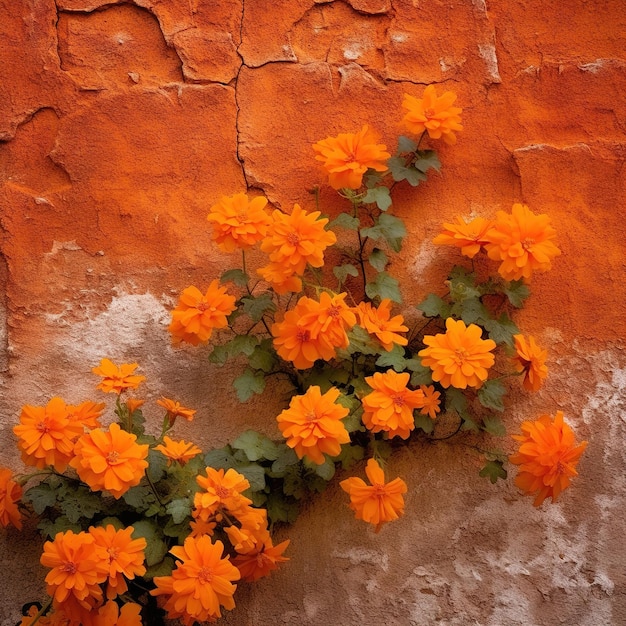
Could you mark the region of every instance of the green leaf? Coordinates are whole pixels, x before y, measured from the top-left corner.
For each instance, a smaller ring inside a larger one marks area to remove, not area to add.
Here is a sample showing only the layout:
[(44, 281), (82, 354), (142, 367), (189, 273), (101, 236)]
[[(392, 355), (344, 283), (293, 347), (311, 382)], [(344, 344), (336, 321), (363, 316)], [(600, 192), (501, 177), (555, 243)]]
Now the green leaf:
[(384, 251), (378, 248), (374, 248), (370, 254), (368, 260), (371, 266), (379, 272), (384, 271), (386, 266), (388, 262), (388, 258)]
[(257, 337), (250, 335), (238, 335), (229, 341), (221, 345), (215, 346), (209, 356), (209, 361), (218, 365), (224, 365), (226, 361), (241, 354), (248, 356), (252, 355), (258, 343)]
[(450, 316), (450, 306), (440, 297), (431, 293), (420, 303), (415, 306), (427, 317), (440, 317), (445, 319)]
[(514, 347), (514, 341), (513, 336), (520, 332), (518, 327), (510, 318), (506, 312), (503, 312), (497, 320), (491, 319), (486, 319), (483, 325), (489, 334), (489, 338), (496, 342), (498, 344), (504, 344)]
[(266, 485), (265, 476), (265, 469), (260, 465), (253, 463), (245, 465), (241, 465), (236, 468), (238, 472), (242, 474), (250, 483), (250, 489), (254, 492), (259, 492), (264, 490)]
[(326, 455), (324, 463), (319, 465), (315, 464), (312, 464), (312, 468), (316, 475), (328, 482), (332, 479), (335, 473), (335, 465), (334, 460), (327, 456)]
[(451, 314), (458, 316), (468, 325), (473, 323), (476, 324), (482, 324), (484, 320), (489, 317), (489, 312), (487, 309), (477, 297), (471, 297), (455, 303), (451, 310)]
[(504, 289), (504, 292), (513, 306), (517, 308), (522, 308), (525, 300), (530, 296), (530, 288), (524, 283), (523, 279), (511, 281), (508, 287)]
[(410, 381), (412, 386), (426, 385), (430, 385), (433, 383), (432, 376), (432, 371), (429, 367), (423, 366), (420, 362), (415, 359), (411, 359), (407, 361), (407, 368), (412, 372)]
[(146, 473), (151, 482), (154, 483), (158, 482), (162, 477), (166, 470), (168, 460), (161, 452), (151, 448), (148, 453), (148, 457), (147, 459), (149, 464)]
[(288, 468), (299, 464), (299, 460), (294, 450), (285, 444), (278, 445), (279, 453), (276, 459), (272, 464), (271, 469), (271, 474), (277, 477), (285, 474)]
[(358, 230), (360, 226), (360, 222), (359, 218), (351, 216), (347, 213), (341, 213), (334, 219), (329, 223), (328, 227), (332, 229), (335, 228), (342, 228), (350, 230)]
[(341, 452), (337, 459), (337, 461), (341, 462), (342, 469), (346, 470), (350, 468), (354, 463), (363, 459), (365, 454), (363, 447), (356, 445), (345, 444), (341, 446)]
[(171, 575), (175, 565), (174, 559), (168, 555), (163, 558), (163, 561), (158, 562), (154, 565), (147, 568), (143, 578), (149, 579), (159, 576), (167, 576)]
[(392, 201), (389, 188), (385, 186), (380, 186), (369, 189), (363, 199), (363, 203), (369, 204), (376, 203), (377, 207), (382, 211), (386, 211), (392, 205)]
[(226, 271), (222, 274), (219, 281), (223, 284), (227, 282), (233, 282), (236, 286), (241, 287), (245, 287), (249, 281), (249, 277), (243, 270), (239, 269), (232, 269)]
[(152, 566), (162, 561), (168, 550), (167, 545), (163, 538), (162, 534), (158, 527), (152, 522), (148, 520), (140, 520), (133, 523), (133, 529), (132, 538), (137, 539), (142, 537), (146, 540), (145, 557), (146, 566)]
[(360, 229), (361, 235), (376, 240), (385, 240), (395, 252), (401, 251), (402, 240), (407, 234), (406, 228), (402, 220), (394, 216), (387, 213), (382, 213), (376, 222), (372, 227)]
[(340, 283), (343, 284), (346, 280), (349, 275), (355, 277), (359, 274), (357, 269), (354, 265), (350, 264), (346, 264), (342, 265), (333, 267), (333, 273)]
[(415, 187), (428, 178), (424, 173), (412, 166), (407, 167), (403, 158), (397, 157), (391, 157), (387, 163), (388, 167), (392, 174), (393, 179), (397, 182), (405, 180), (411, 185)]
[(398, 373), (403, 372), (406, 368), (407, 359), (405, 357), (405, 351), (403, 347), (397, 344), (394, 344), (392, 350), (383, 352), (377, 360), (375, 364), (379, 367), (384, 367), (388, 368), (391, 367)]
[(424, 174), (429, 169), (434, 169), (438, 172), (441, 168), (441, 164), (435, 151), (431, 150), (424, 151), (418, 151), (418, 157), (414, 162), (414, 167)]
[(382, 300), (385, 299), (389, 299), (394, 302), (401, 303), (402, 299), (398, 280), (385, 272), (380, 272), (373, 281), (367, 283), (365, 291), (368, 297), (372, 299), (378, 297)]
[(259, 394), (262, 393), (265, 387), (265, 378), (263, 372), (256, 371), (248, 367), (241, 375), (234, 380), (233, 384), (240, 402), (245, 402), (255, 394)]
[(244, 312), (254, 321), (258, 323), (266, 313), (274, 312), (277, 308), (272, 298), (271, 294), (269, 292), (256, 296), (245, 296), (241, 298)]
[[(365, 329), (355, 324), (347, 333), (349, 340), (349, 344), (346, 350), (347, 354), (350, 355), (357, 353), (368, 355), (378, 354), (381, 350), (380, 345), (376, 343)], [(338, 350), (337, 352), (340, 358), (344, 358), (341, 355), (344, 350)]]
[(282, 490), (285, 495), (291, 496), (299, 500), (305, 496), (307, 492), (306, 483), (298, 467), (290, 467), (288, 472), (285, 474), (282, 487)]
[(43, 536), (54, 540), (55, 535), (60, 532), (66, 532), (71, 529), (74, 533), (78, 533), (83, 530), (80, 525), (75, 523), (71, 523), (65, 516), (60, 516), (53, 521), (46, 518), (42, 519), (37, 526), (38, 529)]
[(256, 346), (249, 358), (248, 363), (254, 369), (261, 370), (269, 373), (277, 362), (276, 354), (272, 344), (272, 340), (267, 338), (262, 340), (260, 344)]
[(187, 517), (191, 516), (191, 512), (192, 508), (190, 499), (185, 497), (186, 498), (181, 498), (175, 499), (169, 502), (166, 507), (166, 511), (172, 518), (173, 524), (181, 524)]
[(417, 149), (417, 143), (411, 139), (405, 136), (398, 136), (398, 153), (414, 153)]
[(256, 431), (249, 429), (240, 435), (231, 445), (234, 449), (242, 450), (250, 461), (258, 461), (259, 459), (276, 460), (279, 455), (279, 449), (276, 443), (275, 443), (266, 436)]
[(473, 273), (469, 273), (463, 268), (459, 266), (456, 266), (451, 273), (449, 282), (450, 294), (450, 298), (455, 302), (460, 302), (470, 298), (476, 298), (481, 295), (480, 290), (475, 287), (475, 276)]
[(278, 492), (271, 492), (268, 496), (266, 509), (270, 523), (280, 522), (291, 523), (295, 521), (298, 515), (299, 511), (298, 503), (289, 499)]
[(82, 518), (90, 520), (98, 513), (103, 510), (103, 501), (101, 495), (92, 492), (87, 488), (81, 486), (74, 490), (68, 490), (60, 501), (60, 508), (64, 514), (71, 523), (76, 523)]
[(22, 497), (23, 502), (30, 502), (36, 515), (41, 515), (47, 507), (55, 506), (57, 499), (56, 490), (52, 488), (49, 484), (43, 482), (32, 487), (25, 492)]
[(490, 415), (483, 417), (483, 422), (484, 430), (490, 434), (494, 436), (501, 437), (506, 435), (506, 429), (503, 423), (499, 417)]
[(216, 469), (225, 469), (225, 470), (236, 467), (237, 463), (233, 456), (231, 446), (226, 446), (223, 448), (211, 450), (204, 455), (204, 465)]
[(507, 479), (507, 472), (503, 466), (503, 462), (499, 460), (488, 460), (485, 465), (479, 472), (479, 476), (488, 478), (492, 484), (496, 483), (498, 479)]
[(484, 407), (500, 411), (504, 411), (503, 398), (506, 392), (506, 388), (500, 380), (494, 379), (485, 381), (478, 391), (477, 396), (479, 401)]
[(420, 428), (427, 434), (433, 433), (434, 427), (434, 422), (430, 417), (419, 412), (414, 413), (414, 420), (416, 428)]
[(149, 486), (145, 484), (139, 484), (131, 488), (122, 495), (124, 502), (139, 512), (142, 512), (146, 510), (155, 502), (155, 498), (154, 494)]
[(467, 411), (467, 399), (461, 390), (450, 386), (445, 392), (445, 405), (446, 411), (454, 411), (463, 419), (469, 419), (469, 415)]

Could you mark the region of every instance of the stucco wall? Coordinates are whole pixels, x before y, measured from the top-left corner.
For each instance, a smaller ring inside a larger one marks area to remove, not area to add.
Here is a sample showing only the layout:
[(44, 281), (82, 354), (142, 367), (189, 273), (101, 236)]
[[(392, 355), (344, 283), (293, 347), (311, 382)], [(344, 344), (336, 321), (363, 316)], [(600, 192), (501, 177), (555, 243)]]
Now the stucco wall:
[[(166, 394), (198, 409), (198, 420), (176, 432), (202, 444), (220, 446), (251, 426), (277, 437), (274, 406), (258, 402), (241, 406), (229, 389), (233, 371), (212, 368), (206, 361), (207, 348), (172, 349), (166, 328), (178, 292), (189, 284), (205, 285), (230, 262), (212, 245), (205, 213), (220, 196), (258, 188), (277, 206), (289, 210), (295, 201), (311, 209), (309, 190), (325, 179), (313, 160), (312, 142), (371, 123), (394, 146), (403, 92), (421, 96), (424, 84), (438, 83), (457, 92), (465, 127), (456, 146), (440, 148), (443, 171), (417, 190), (398, 190), (393, 210), (408, 223), (409, 239), (392, 271), (400, 275), (408, 308), (440, 284), (456, 255), (430, 244), (442, 221), (458, 213), (491, 216), (519, 201), (552, 217), (563, 253), (550, 273), (533, 279), (533, 297), (517, 320), (550, 351), (548, 384), (536, 395), (512, 397), (505, 421), (512, 431), (521, 420), (560, 409), (589, 446), (579, 466), (580, 476), (558, 504), (537, 509), (510, 482), (494, 485), (478, 477), (478, 459), (462, 444), (414, 445), (393, 459), (393, 470), (410, 484), (405, 517), (377, 534), (354, 520), (336, 483), (288, 531), (291, 560), (273, 577), (238, 591), (238, 608), (223, 621), (234, 626), (279, 624), (406, 625), (617, 625), (626, 623), (625, 535), (626, 335), (625, 245), (626, 17), (623, 0), (332, 0), (139, 0), (127, 3), (102, 0), (0, 0), (0, 207), (2, 259), (0, 266), (1, 464), (18, 467), (11, 428), (22, 404), (43, 404), (54, 394), (76, 403), (94, 395), (91, 369), (103, 357), (141, 364), (148, 402)], [(1, 532), (0, 625), (15, 624), (17, 608), (42, 590), (38, 535), (29, 530)], [(329, 214), (340, 205), (325, 188), (320, 199)]]

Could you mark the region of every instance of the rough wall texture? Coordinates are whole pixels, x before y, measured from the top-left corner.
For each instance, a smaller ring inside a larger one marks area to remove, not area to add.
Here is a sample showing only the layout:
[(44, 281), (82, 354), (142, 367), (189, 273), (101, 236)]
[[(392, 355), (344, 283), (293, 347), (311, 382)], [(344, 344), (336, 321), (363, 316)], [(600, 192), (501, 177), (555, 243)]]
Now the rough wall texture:
[[(273, 407), (251, 403), (242, 409), (229, 391), (232, 372), (209, 368), (204, 349), (172, 350), (166, 331), (169, 310), (183, 286), (206, 284), (229, 263), (210, 242), (205, 213), (218, 196), (258, 188), (279, 208), (313, 202), (307, 191), (324, 180), (312, 157), (311, 142), (370, 123), (393, 145), (403, 92), (421, 96), (424, 84), (439, 83), (458, 92), (465, 128), (456, 146), (441, 148), (442, 172), (416, 191), (397, 194), (394, 210), (408, 222), (409, 240), (393, 270), (401, 274), (406, 302), (415, 303), (442, 280), (454, 257), (429, 244), (442, 220), (458, 213), (490, 216), (519, 200), (552, 217), (563, 253), (552, 272), (533, 281), (534, 295), (519, 322), (551, 351), (551, 373), (544, 391), (511, 407), (507, 425), (561, 408), (589, 447), (580, 465), (580, 478), (559, 504), (538, 510), (510, 484), (493, 486), (477, 476), (476, 457), (460, 445), (410, 447), (392, 465), (410, 485), (406, 516), (377, 535), (354, 521), (336, 484), (289, 530), (291, 561), (276, 576), (240, 591), (237, 610), (223, 620), (232, 626), (277, 624), (408, 625), (616, 625), (626, 623), (625, 473), (626, 399), (625, 161), (626, 153), (626, 13), (623, 0), (332, 0), (135, 0), (0, 0), (0, 217), (2, 244), (0, 319), (2, 407), (0, 463), (16, 466), (11, 428), (22, 404), (43, 404), (54, 394), (76, 403), (94, 395), (91, 368), (103, 357), (142, 364), (149, 401), (165, 393), (199, 409), (199, 419), (180, 433), (206, 445), (222, 445), (250, 426), (277, 436)], [(28, 531), (0, 533), (3, 576), (0, 592), (0, 625), (15, 624), (17, 607), (41, 592), (40, 541)], [(322, 192), (326, 212), (339, 206), (329, 191)]]

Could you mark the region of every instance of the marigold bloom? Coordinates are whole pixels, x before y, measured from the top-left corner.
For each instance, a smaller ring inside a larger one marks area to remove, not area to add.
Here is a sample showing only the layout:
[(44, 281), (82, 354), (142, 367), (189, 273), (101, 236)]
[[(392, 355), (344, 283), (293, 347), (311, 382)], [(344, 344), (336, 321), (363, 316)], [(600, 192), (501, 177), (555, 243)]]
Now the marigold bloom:
[(356, 325), (356, 316), (349, 306), (345, 302), (346, 293), (332, 295), (322, 291), (319, 302), (309, 298), (302, 298), (299, 303), (304, 303), (301, 323), (308, 328), (314, 337), (322, 337), (334, 347), (343, 348), (348, 347), (349, 341), (346, 331)]
[(554, 503), (562, 491), (570, 485), (570, 479), (577, 475), (576, 466), (587, 445), (586, 440), (577, 445), (572, 428), (563, 421), (563, 412), (557, 411), (553, 420), (549, 415), (541, 415), (538, 420), (523, 422), (521, 426), (522, 434), (511, 436), (520, 443), (519, 451), (509, 458), (510, 462), (520, 466), (518, 474), (514, 483), (528, 495), (535, 495), (534, 506), (540, 506), (547, 497), (551, 497)]
[(220, 198), (219, 202), (212, 206), (206, 219), (213, 224), (213, 237), (219, 248), (225, 252), (232, 252), (238, 249), (246, 250), (252, 247), (265, 236), (271, 218), (265, 210), (267, 199), (261, 196), (250, 199), (246, 193), (238, 193), (232, 196)]
[(350, 496), (350, 506), (355, 512), (355, 517), (375, 526), (375, 531), (377, 534), (384, 523), (398, 519), (404, 512), (404, 501), (403, 494), (407, 492), (407, 485), (402, 479), (397, 478), (388, 483), (385, 483), (384, 471), (375, 459), (369, 459), (365, 471), (371, 485), (367, 485), (361, 478), (353, 477), (341, 481), (340, 485)]
[(547, 376), (548, 372), (545, 362), (547, 355), (547, 350), (544, 350), (539, 347), (532, 336), (524, 337), (521, 333), (513, 336), (516, 354), (514, 358), (514, 362), (517, 372), (524, 372), (523, 387), (529, 391), (538, 391)]
[(324, 230), (329, 219), (325, 218), (320, 219), (321, 211), (306, 212), (296, 203), (291, 214), (286, 214), (276, 209), (272, 214), (272, 222), (268, 229), (267, 235), (261, 244), (261, 249), (268, 254), (271, 262), (281, 264), (290, 270), (291, 274), (303, 275), (308, 263), (313, 267), (320, 267), (324, 264), (323, 254), (326, 248), (336, 242), (336, 235), (331, 231)]
[(177, 402), (162, 396), (161, 400), (157, 400), (157, 404), (165, 409), (169, 418), (171, 423), (175, 422), (176, 417), (182, 417), (188, 421), (192, 421), (194, 416), (197, 411), (190, 409), (184, 407)]
[(480, 251), (481, 247), (485, 246), (489, 240), (486, 235), (493, 226), (494, 222), (481, 217), (474, 218), (468, 223), (460, 216), (454, 217), (455, 223), (443, 223), (444, 231), (432, 240), (434, 244), (454, 246), (460, 248), (463, 255), (472, 258)]
[(297, 369), (307, 369), (313, 366), (316, 360), (321, 359), (328, 361), (336, 356), (336, 346), (331, 342), (337, 335), (331, 332), (337, 327), (333, 325), (329, 334), (320, 332), (319, 316), (321, 312), (319, 303), (303, 295), (294, 308), (286, 312), (282, 321), (274, 323), (271, 328), (274, 346), (280, 357), (293, 363)]
[(172, 320), (168, 328), (175, 343), (186, 342), (195, 345), (209, 341), (214, 329), (225, 328), (228, 324), (227, 318), (236, 308), (236, 298), (227, 293), (226, 287), (219, 285), (219, 281), (216, 279), (211, 282), (204, 296), (197, 287), (191, 286), (183, 290), (178, 303), (172, 313)]
[(111, 599), (126, 592), (128, 588), (125, 579), (132, 579), (136, 576), (142, 576), (146, 572), (144, 551), (147, 544), (145, 538), (132, 539), (132, 534), (134, 530), (132, 526), (117, 531), (114, 526), (109, 524), (105, 527), (89, 527), (89, 534), (93, 537), (96, 555), (107, 568), (108, 582), (106, 593), (107, 598)]
[(437, 96), (434, 85), (430, 85), (425, 88), (422, 99), (417, 98), (408, 94), (404, 95), (402, 106), (407, 112), (402, 120), (406, 127), (414, 134), (421, 135), (424, 131), (428, 132), (430, 138), (435, 139), (442, 138), (444, 142), (451, 145), (456, 143), (456, 137), (454, 133), (462, 130), (460, 114), (463, 110), (458, 107), (452, 106), (458, 96), (450, 91), (444, 92), (441, 96)]
[(494, 260), (501, 261), (498, 271), (502, 277), (508, 280), (530, 279), (534, 271), (545, 271), (551, 268), (551, 260), (562, 253), (555, 244), (556, 231), (550, 224), (550, 218), (544, 214), (537, 215), (531, 212), (527, 206), (520, 204), (514, 204), (510, 215), (502, 211), (498, 211), (494, 225), (487, 235), (488, 241), (486, 248), (489, 257)]
[(277, 569), (279, 563), (288, 561), (289, 557), (284, 557), (283, 553), (289, 545), (290, 540), (285, 540), (275, 547), (268, 533), (263, 533), (263, 536), (253, 536), (252, 547), (244, 546), (239, 550), (235, 550), (239, 553), (233, 560), (233, 564), (237, 567), (243, 580), (247, 582), (252, 582), (269, 575), (273, 571)]
[(426, 335), (422, 341), (428, 347), (418, 352), (423, 366), (431, 368), (433, 380), (439, 382), (446, 388), (451, 386), (461, 389), (468, 387), (479, 388), (488, 377), (488, 369), (494, 364), (495, 358), (491, 351), (497, 346), (492, 339), (482, 340), (482, 329), (473, 323), (468, 326), (461, 320), (457, 321), (449, 317), (446, 321), (446, 334)]
[(241, 578), (239, 571), (230, 561), (228, 557), (222, 558), (224, 546), (221, 541), (212, 542), (210, 536), (188, 537), (182, 546), (176, 546), (169, 551), (180, 561), (170, 576), (157, 577), (153, 579), (157, 588), (150, 592), (153, 595), (169, 595), (165, 607), (171, 617), (179, 616), (184, 618), (187, 625), (195, 621), (202, 622), (221, 617), (221, 606), (230, 611), (235, 605), (233, 595), (237, 587), (233, 582)]
[(22, 407), (19, 424), (14, 427), (13, 431), (19, 439), (17, 447), (21, 450), (23, 462), (41, 469), (47, 466), (53, 466), (56, 471), (60, 473), (64, 472), (73, 456), (74, 443), (84, 432), (83, 424), (79, 421), (72, 418), (71, 408), (60, 397), (53, 397), (45, 407), (26, 405)]
[(216, 521), (204, 521), (199, 518), (190, 521), (190, 527), (191, 529), (190, 536), (195, 537), (204, 535), (213, 536), (217, 523)]
[(310, 386), (305, 394), (292, 397), (288, 409), (283, 410), (277, 417), (278, 426), (289, 447), (293, 448), (300, 459), (305, 457), (319, 465), (325, 462), (325, 453), (332, 457), (340, 455), (341, 445), (350, 441), (349, 434), (341, 420), (349, 414), (349, 409), (335, 402), (341, 393), (337, 388), (332, 387), (323, 395), (319, 386)]
[(12, 471), (8, 468), (0, 467), (0, 525), (6, 527), (10, 523), (20, 530), (22, 526), (21, 518), (17, 503), (21, 498), (23, 491), (22, 487), (13, 479)]
[(191, 459), (202, 452), (202, 450), (194, 444), (186, 442), (183, 440), (176, 441), (165, 435), (163, 439), (163, 444), (154, 447), (154, 449), (160, 451), (168, 460), (168, 466), (173, 461), (177, 461), (180, 465), (184, 465)]
[(435, 390), (433, 385), (428, 386), (424, 385), (420, 385), (420, 390), (422, 391), (424, 398), (424, 405), (419, 412), (424, 415), (429, 415), (431, 419), (435, 419), (437, 414), (440, 412), (440, 399), (441, 393)]
[(363, 176), (369, 168), (381, 172), (387, 171), (387, 161), (391, 155), (387, 152), (386, 145), (378, 143), (379, 136), (370, 129), (367, 124), (358, 133), (342, 133), (335, 137), (329, 137), (314, 144), (313, 149), (317, 154), (315, 158), (323, 163), (324, 168), (329, 176), (329, 184), (335, 189), (357, 189), (361, 187)]
[(142, 626), (143, 623), (140, 614), (142, 606), (135, 603), (125, 603), (120, 609), (115, 601), (110, 600), (98, 609), (98, 613), (93, 617), (93, 626)]
[(48, 613), (44, 616), (39, 617), (36, 622), (34, 620), (38, 613), (38, 609), (36, 605), (30, 607), (27, 615), (22, 618), (18, 626), (33, 626), (34, 623), (38, 626), (73, 626), (77, 623), (73, 621), (67, 616), (63, 610), (54, 610)]
[(391, 308), (392, 304), (390, 299), (383, 299), (378, 307), (373, 307), (370, 302), (361, 302), (354, 310), (357, 316), (359, 325), (363, 328), (371, 335), (375, 335), (386, 351), (392, 351), (394, 344), (405, 346), (409, 343), (407, 338), (399, 334), (408, 331), (408, 327), (403, 324), (404, 320), (403, 315), (397, 315), (391, 318)]
[(100, 365), (92, 369), (93, 373), (102, 377), (103, 381), (95, 387), (105, 392), (110, 392), (119, 394), (127, 389), (136, 389), (140, 383), (146, 380), (145, 376), (135, 375), (133, 373), (139, 365), (137, 363), (129, 364), (115, 365), (110, 359), (106, 358), (101, 360)]
[(92, 490), (107, 490), (117, 499), (123, 495), (129, 488), (138, 484), (144, 475), (147, 465), (148, 445), (136, 443), (136, 435), (123, 431), (117, 423), (112, 423), (107, 430), (95, 429), (85, 434), (75, 443), (75, 455), (70, 464), (75, 468), (81, 480), (89, 485)]
[(297, 274), (293, 273), (292, 268), (281, 263), (272, 262), (265, 266), (257, 269), (257, 274), (262, 277), (265, 281), (269, 283), (272, 288), (277, 294), (282, 295), (290, 292), (297, 293), (302, 291), (302, 280)]
[(227, 470), (221, 469), (217, 470), (211, 467), (206, 467), (206, 477), (199, 474), (196, 478), (197, 483), (205, 491), (198, 491), (194, 497), (194, 506), (193, 517), (207, 522), (219, 509), (224, 508), (229, 512), (236, 514), (238, 510), (251, 504), (251, 500), (241, 494), (250, 488), (250, 483), (243, 475), (231, 468)]
[(420, 390), (408, 390), (407, 385), (411, 376), (408, 372), (398, 373), (391, 369), (384, 373), (378, 372), (364, 379), (373, 391), (361, 399), (364, 411), (362, 418), (363, 424), (374, 433), (379, 432), (386, 432), (390, 438), (397, 435), (406, 440), (415, 427), (413, 409), (424, 407), (424, 393)]
[(45, 578), (48, 594), (58, 603), (64, 603), (71, 595), (88, 609), (90, 599), (99, 602), (102, 598), (102, 591), (99, 584), (105, 580), (107, 575), (107, 565), (103, 563), (96, 553), (94, 537), (84, 532), (75, 533), (70, 530), (57, 533), (53, 541), (46, 541), (40, 561), (43, 566), (52, 569)]
[(145, 404), (145, 400), (131, 398), (127, 398), (125, 403), (129, 413), (131, 415), (141, 407)]
[(105, 403), (97, 403), (90, 401), (85, 401), (78, 405), (68, 405), (67, 410), (69, 418), (82, 424), (84, 428), (91, 429), (100, 427), (99, 419), (105, 407)]

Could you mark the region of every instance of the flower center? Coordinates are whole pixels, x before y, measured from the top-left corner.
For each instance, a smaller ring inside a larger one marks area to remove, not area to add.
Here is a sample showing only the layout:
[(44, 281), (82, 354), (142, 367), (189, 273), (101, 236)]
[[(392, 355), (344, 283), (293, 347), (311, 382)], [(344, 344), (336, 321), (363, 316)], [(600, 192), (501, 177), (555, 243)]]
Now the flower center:
[(521, 243), (522, 247), (527, 251), (530, 250), (535, 243), (535, 239), (531, 238), (525, 238)]
[(424, 112), (425, 117), (429, 119), (433, 118), (436, 114), (435, 110), (432, 108), (426, 108)]
[(309, 423), (317, 420), (317, 416), (314, 412), (310, 412), (306, 414), (305, 418), (306, 422), (308, 422)]
[(230, 496), (230, 489), (225, 487), (221, 485), (220, 485), (215, 488), (215, 492), (217, 496), (221, 499), (222, 499), (226, 498)]
[(48, 425), (47, 421), (43, 420), (43, 421), (39, 422), (36, 427), (39, 432), (43, 434), (48, 433), (50, 429)]
[(204, 567), (199, 570), (198, 575), (198, 579), (203, 583), (211, 583), (211, 582), (213, 578), (213, 573), (211, 569), (207, 567)]
[(374, 496), (380, 498), (386, 495), (385, 490), (385, 484), (376, 483), (373, 485), (374, 489)]
[(463, 348), (456, 348), (454, 351), (454, 357), (456, 362), (459, 366), (463, 364), (466, 360), (468, 356), (468, 355), (467, 351)]
[(63, 563), (63, 564), (60, 568), (61, 571), (71, 575), (76, 573), (77, 569), (78, 569), (76, 564), (75, 563), (70, 561), (67, 561)]
[(109, 465), (113, 465), (118, 463), (119, 456), (119, 452), (114, 450), (108, 453), (106, 459)]
[(297, 332), (296, 337), (298, 341), (298, 342), (302, 343), (310, 341), (310, 334), (309, 330), (305, 329), (299, 329)]
[(403, 407), (405, 404), (405, 399), (403, 395), (397, 394), (393, 396), (392, 395), (392, 400), (395, 406), (399, 408)]
[(294, 247), (298, 245), (300, 240), (300, 239), (297, 233), (292, 232), (287, 235), (286, 239), (289, 244)]
[(120, 552), (118, 548), (114, 547), (110, 547), (106, 549), (109, 556), (109, 563), (110, 563), (117, 560)]
[(200, 302), (195, 308), (201, 312), (203, 312), (209, 310), (209, 311), (213, 312), (217, 309), (213, 306), (212, 306), (208, 303), (204, 302)]
[(336, 319), (340, 316), (340, 309), (338, 306), (334, 305), (328, 309), (328, 315), (333, 318)]

